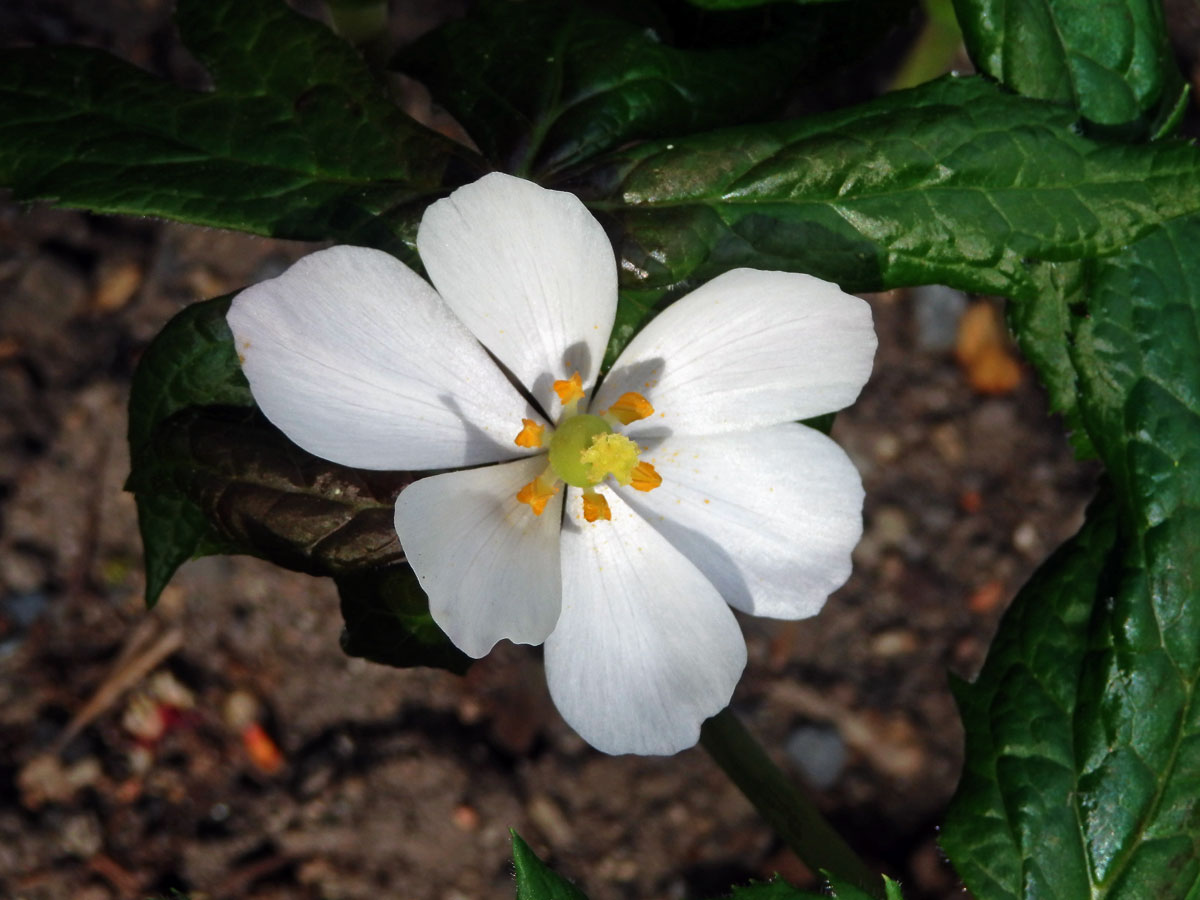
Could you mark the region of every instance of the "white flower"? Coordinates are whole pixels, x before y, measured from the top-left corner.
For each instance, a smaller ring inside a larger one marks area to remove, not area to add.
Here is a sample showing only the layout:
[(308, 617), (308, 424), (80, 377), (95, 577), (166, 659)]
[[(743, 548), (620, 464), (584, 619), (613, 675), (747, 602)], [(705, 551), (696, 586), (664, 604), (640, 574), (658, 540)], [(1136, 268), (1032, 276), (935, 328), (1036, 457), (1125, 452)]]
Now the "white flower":
[(741, 269), (725, 273), (669, 307), (632, 340), (591, 397), (617, 310), (617, 266), (605, 232), (576, 197), (493, 173), (428, 207), (421, 224), (417, 247), (436, 290), (392, 256), (366, 248), (336, 247), (307, 256), (277, 278), (244, 290), (227, 315), (256, 403), (291, 440), (315, 455), (355, 468), (395, 470), (454, 469), (413, 483), (398, 499), (395, 524), (407, 556), (428, 594), (433, 618), (459, 648), (479, 658), (501, 639), (544, 646), (549, 689), (562, 715), (591, 745), (610, 753), (670, 754), (696, 743), (701, 722), (727, 705), (746, 660), (745, 645), (731, 610), (788, 619), (812, 616), (850, 573), (850, 552), (861, 535), (862, 487), (846, 453), (824, 435), (795, 422), (851, 404), (869, 375), (876, 342), (867, 303), (809, 275)]

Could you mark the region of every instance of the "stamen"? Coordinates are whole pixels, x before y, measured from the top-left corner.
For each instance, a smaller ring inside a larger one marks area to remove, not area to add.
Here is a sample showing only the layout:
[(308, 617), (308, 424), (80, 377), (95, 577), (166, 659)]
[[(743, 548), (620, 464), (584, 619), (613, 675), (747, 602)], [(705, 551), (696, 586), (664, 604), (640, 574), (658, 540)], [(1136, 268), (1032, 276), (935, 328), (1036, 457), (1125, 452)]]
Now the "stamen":
[(644, 492), (648, 492), (660, 486), (662, 482), (662, 478), (650, 463), (643, 461), (634, 466), (630, 483), (634, 489)]
[(553, 388), (564, 407), (583, 399), (585, 394), (582, 388), (582, 381), (579, 373), (575, 372), (568, 380), (556, 380), (553, 384)]
[(525, 448), (536, 449), (544, 446), (543, 434), (545, 430), (545, 426), (538, 424), (533, 420), (526, 418), (522, 418), (523, 428), (514, 440), (515, 445)]
[(541, 475), (520, 489), (516, 496), (517, 501), (529, 505), (535, 515), (540, 516), (543, 512), (550, 498), (558, 492), (557, 480), (548, 479), (545, 475)]
[(606, 498), (589, 487), (583, 491), (583, 510), (585, 520), (590, 523), (599, 519), (611, 520), (611, 513)]
[(624, 425), (646, 418), (653, 414), (654, 409), (644, 396), (636, 392), (627, 392), (611, 405), (605, 414), (615, 419)]

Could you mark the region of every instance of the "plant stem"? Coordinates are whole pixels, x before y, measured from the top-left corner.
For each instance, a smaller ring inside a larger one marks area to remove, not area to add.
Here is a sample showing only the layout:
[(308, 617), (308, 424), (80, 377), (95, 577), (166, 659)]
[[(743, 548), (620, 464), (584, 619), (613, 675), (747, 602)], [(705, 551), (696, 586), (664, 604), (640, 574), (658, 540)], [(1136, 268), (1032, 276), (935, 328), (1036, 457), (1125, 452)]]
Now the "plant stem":
[(760, 745), (730, 709), (725, 709), (702, 725), (700, 743), (792, 851), (815, 872), (828, 871), (831, 875), (853, 884), (880, 900), (884, 897), (882, 876), (866, 865), (833, 828), (812, 803), (770, 759)]

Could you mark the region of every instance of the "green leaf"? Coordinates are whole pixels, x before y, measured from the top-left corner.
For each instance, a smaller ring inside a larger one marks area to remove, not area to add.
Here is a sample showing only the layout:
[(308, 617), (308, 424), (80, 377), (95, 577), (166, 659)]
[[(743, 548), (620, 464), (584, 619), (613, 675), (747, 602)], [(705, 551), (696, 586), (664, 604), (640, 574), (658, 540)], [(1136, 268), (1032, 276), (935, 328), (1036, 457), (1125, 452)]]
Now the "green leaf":
[(516, 900), (587, 900), (586, 895), (564, 878), (544, 864), (515, 831), (510, 830), (513, 844), (513, 857), (516, 880)]
[(971, 889), (979, 898), (1182, 898), (1200, 888), (1200, 712), (1195, 699), (1200, 676), (1200, 257), (1200, 215), (1169, 223), (1116, 255), (1084, 263), (1069, 286), (1075, 311), (1066, 320), (1078, 393), (1078, 414), (1112, 479), (1112, 497), (1099, 502), (1083, 532), (1024, 589), (1003, 623), (979, 682), (958, 692), (968, 736), (966, 772), (943, 834), (943, 844)]
[(615, 156), (590, 174), (584, 192), (592, 207), (621, 234), (622, 280), (627, 298), (665, 290), (678, 291), (736, 266), (803, 271), (837, 282), (850, 291), (942, 282), (966, 290), (1025, 298), (1036, 297), (1039, 285), (1031, 270), (1032, 261), (1066, 261), (1113, 253), (1164, 223), (1200, 207), (1200, 153), (1185, 142), (1163, 141), (1147, 146), (1109, 145), (1075, 133), (1072, 113), (1059, 105), (1013, 97), (980, 78), (945, 78), (844, 111), (807, 119), (725, 130), (667, 143), (647, 143)]
[(636, 7), (636, 20), (622, 18), (611, 6), (559, 0), (483, 0), (463, 19), (451, 21), (400, 53), (393, 64), (426, 83), (435, 99), (454, 114), (487, 157), (504, 169), (522, 175), (553, 172), (630, 141), (685, 133), (765, 116), (780, 108), (796, 79), (808, 71), (824, 73), (855, 58), (909, 6), (907, 0), (855, 0), (820, 9), (781, 8), (769, 19), (757, 16), (766, 38), (723, 46), (686, 47), (673, 38), (671, 26), (650, 3)]
[(39, 199), (104, 213), (162, 216), (192, 223), (305, 240), (335, 239), (407, 253), (419, 213), (441, 188), (450, 160), (468, 153), (415, 123), (392, 104), (357, 53), (323, 26), (292, 11), (279, 0), (180, 0), (177, 16), (184, 43), (207, 67), (216, 85), (212, 91), (184, 90), (104, 53), (81, 48), (7, 50), (0, 57), (0, 182), (12, 187), (17, 199)]
[(374, 662), (398, 667), (431, 666), (462, 674), (474, 661), (455, 647), (433, 621), (428, 609), (428, 601), (409, 565), (395, 565), (389, 567), (345, 574), (335, 578), (341, 601), (341, 610), (345, 624), (341, 639), (342, 650), (350, 656), (362, 657)]
[(978, 68), (1021, 95), (1071, 105), (1089, 122), (1115, 130), (1127, 137), (1146, 137), (1161, 130), (1176, 114), (1188, 91), (1174, 60), (1160, 0), (954, 0), (969, 53)]
[[(827, 872), (823, 872), (827, 879), (832, 897), (836, 900), (873, 900), (870, 894), (853, 884), (837, 879)], [(903, 900), (900, 884), (885, 875), (882, 878), (884, 884), (886, 900)]]
[(1078, 765), (1072, 721), (1078, 702), (1076, 689), (1087, 646), (1088, 625), (1103, 583), (1103, 573), (1116, 541), (1115, 504), (1109, 499), (1094, 506), (1083, 529), (1044, 564), (1013, 601), (991, 646), (985, 667), (974, 684), (952, 682), (967, 737), (964, 770), (955, 799), (944, 824), (940, 842), (969, 888), (982, 900), (1031, 896), (1040, 890), (1046, 898), (1089, 897), (1083, 844), (1070, 795), (1076, 786)]
[(152, 606), (180, 564), (203, 552), (220, 552), (224, 544), (202, 510), (174, 485), (174, 468), (165, 460), (153, 439), (156, 428), (171, 416), (189, 407), (211, 405), (253, 407), (253, 399), (237, 360), (232, 337), (224, 319), (230, 300), (229, 296), (189, 306), (173, 318), (145, 351), (134, 375), (130, 396), (128, 436), (132, 471), (125, 488), (135, 493), (145, 556), (147, 604)]

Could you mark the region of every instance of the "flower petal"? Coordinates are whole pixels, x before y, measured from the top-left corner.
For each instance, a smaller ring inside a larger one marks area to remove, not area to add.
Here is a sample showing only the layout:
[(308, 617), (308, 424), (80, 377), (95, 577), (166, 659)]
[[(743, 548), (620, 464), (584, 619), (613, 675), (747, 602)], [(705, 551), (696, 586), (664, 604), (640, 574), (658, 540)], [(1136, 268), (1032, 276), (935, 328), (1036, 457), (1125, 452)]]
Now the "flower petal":
[(852, 550), (862, 535), (863, 490), (859, 474), (845, 452), (827, 436), (800, 424), (788, 423), (754, 431), (722, 435), (668, 438), (645, 456), (663, 478), (661, 486), (647, 494), (619, 488), (622, 498), (696, 565), (734, 608), (759, 616), (795, 619), (817, 614), (830, 594), (850, 577)]
[(717, 277), (657, 315), (628, 345), (601, 386), (593, 407), (604, 410), (628, 390), (644, 394), (656, 410), (655, 415), (629, 427), (630, 436), (661, 434), (711, 434), (802, 419), (837, 410), (852, 403), (868, 378), (877, 342), (868, 303), (842, 291), (835, 285), (804, 274), (737, 269)]
[(560, 589), (559, 536), (563, 494), (553, 497), (540, 517), (515, 499), (517, 492), (546, 468), (544, 455), (504, 464), (441, 474), (422, 479), (402, 491), (396, 505), (396, 529), (408, 559), (428, 596), (433, 619), (458, 647), (472, 657), (485, 656), (497, 641), (506, 638), (516, 643), (539, 644), (547, 638), (559, 617)]
[(295, 443), (317, 456), (354, 468), (398, 470), (447, 467), (508, 459), (529, 453), (512, 444), (523, 417), (538, 418), (483, 349), (428, 284), (395, 258), (374, 249), (340, 246), (316, 252), (298, 261), (281, 276), (245, 289), (233, 301), (227, 318), (255, 400), (266, 416)]
[(557, 418), (558, 405), (551, 384), (578, 371), (586, 390), (595, 381), (614, 321), (617, 296), (617, 268), (612, 248), (601, 226), (574, 194), (547, 190), (525, 180), (494, 172), (431, 205), (424, 214), (418, 234), (418, 249), (431, 280), (456, 314), (533, 395), (550, 415)]
[(613, 518), (587, 525), (582, 518), (582, 492), (571, 488), (562, 538), (563, 605), (559, 622), (545, 644), (545, 663), (551, 696), (566, 721), (594, 747), (608, 753), (671, 754), (696, 744), (701, 723), (727, 705), (746, 662), (746, 646), (730, 609), (702, 573), (613, 493), (605, 490)]

